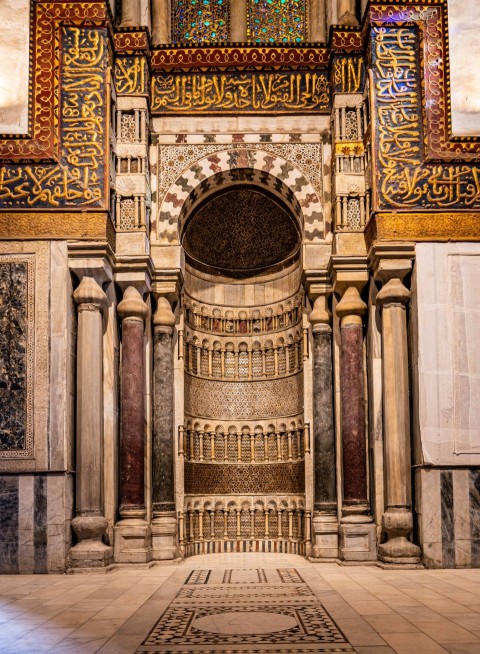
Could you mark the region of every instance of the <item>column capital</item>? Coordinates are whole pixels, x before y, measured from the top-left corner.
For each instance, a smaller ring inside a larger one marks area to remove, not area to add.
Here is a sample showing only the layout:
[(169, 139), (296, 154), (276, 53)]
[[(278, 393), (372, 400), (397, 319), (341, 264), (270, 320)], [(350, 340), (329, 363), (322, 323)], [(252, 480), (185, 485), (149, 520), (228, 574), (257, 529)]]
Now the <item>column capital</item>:
[(337, 305), (335, 311), (337, 315), (341, 320), (343, 325), (347, 318), (352, 318), (351, 322), (358, 324), (361, 324), (361, 317), (366, 310), (367, 306), (360, 296), (358, 288), (351, 284), (345, 291), (340, 301)]
[(73, 298), (78, 307), (79, 311), (85, 310), (103, 312), (107, 306), (107, 298), (101, 287), (93, 277), (84, 276), (79, 285), (73, 294)]
[(309, 317), (309, 320), (312, 325), (313, 332), (326, 331), (331, 331), (331, 313), (328, 309), (327, 303), (328, 301), (328, 295), (326, 292), (325, 294), (317, 296), (314, 303), (313, 309)]
[(122, 322), (128, 319), (131, 320), (136, 320), (143, 323), (146, 319), (148, 315), (148, 308), (143, 299), (139, 291), (133, 286), (128, 286), (124, 292), (123, 298), (117, 307), (117, 312)]
[(415, 256), (415, 243), (399, 243), (382, 243), (374, 244), (369, 252), (368, 259), (369, 266), (373, 272), (375, 281), (379, 282), (384, 286), (391, 278), (397, 278), (402, 281), (412, 268), (412, 263)]
[(376, 296), (376, 301), (380, 306), (385, 307), (391, 305), (407, 305), (410, 298), (410, 293), (402, 282), (400, 278), (396, 277), (390, 279), (382, 288)]
[(369, 280), (369, 271), (367, 265), (367, 258), (363, 256), (347, 256), (333, 255), (330, 260), (329, 269), (331, 276), (335, 293), (343, 295), (348, 287), (354, 287), (360, 292)]
[(157, 304), (157, 308), (153, 317), (154, 331), (165, 331), (171, 333), (175, 325), (175, 318), (169, 300), (163, 295), (155, 293)]

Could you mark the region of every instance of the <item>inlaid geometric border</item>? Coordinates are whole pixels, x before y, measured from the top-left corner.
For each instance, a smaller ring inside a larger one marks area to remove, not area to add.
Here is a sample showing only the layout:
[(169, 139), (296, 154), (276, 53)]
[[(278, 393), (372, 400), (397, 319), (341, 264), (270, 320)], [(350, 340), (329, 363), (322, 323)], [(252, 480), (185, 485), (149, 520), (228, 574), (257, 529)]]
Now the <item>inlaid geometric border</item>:
[[(294, 567), (273, 569), (236, 569), (218, 570), (194, 570), (190, 573), (174, 599), (160, 617), (137, 651), (137, 654), (160, 654), (175, 653), (202, 654), (223, 652), (242, 654), (278, 653), (337, 652), (353, 654), (354, 650), (344, 635)], [(260, 613), (257, 620), (269, 620), (267, 613), (276, 616), (270, 630), (253, 628), (248, 632), (255, 613)], [(232, 618), (243, 626), (239, 631), (247, 633), (222, 633), (221, 622), (223, 614), (229, 625)], [(231, 586), (233, 572), (236, 579), (259, 580)], [(278, 584), (278, 578), (286, 584)], [(268, 576), (269, 584), (264, 583)]]

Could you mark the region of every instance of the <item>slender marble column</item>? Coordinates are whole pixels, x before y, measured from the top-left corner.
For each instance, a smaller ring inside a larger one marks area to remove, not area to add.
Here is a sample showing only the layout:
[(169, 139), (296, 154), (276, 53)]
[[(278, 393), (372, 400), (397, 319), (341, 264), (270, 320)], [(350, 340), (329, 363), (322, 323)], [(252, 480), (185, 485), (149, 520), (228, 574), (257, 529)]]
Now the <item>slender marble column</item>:
[(363, 353), (363, 328), (361, 315), (366, 311), (366, 306), (355, 287), (349, 286), (335, 310), (341, 321), (341, 337), (340, 370), (343, 465), (343, 514), (368, 512), (365, 425), (365, 403)]
[(231, 0), (230, 5), (230, 40), (233, 42), (246, 42), (247, 38), (247, 4), (246, 0)]
[[(342, 526), (340, 530), (341, 540), (340, 546), (342, 558), (352, 560), (370, 560), (376, 558), (375, 543), (375, 528), (373, 524), (362, 526), (372, 522), (368, 498), (365, 420), (365, 401), (363, 347), (363, 326), (361, 317), (367, 308), (360, 296), (358, 289), (352, 285), (347, 288), (336, 308), (336, 314), (341, 319), (340, 373), (343, 475)], [(363, 552), (359, 551), (355, 543), (361, 533), (364, 537)]]
[(343, 26), (347, 26), (358, 27), (359, 25), (358, 21), (356, 17), (355, 6), (355, 0), (338, 0), (338, 24)]
[(140, 0), (122, 0), (122, 4), (121, 9), (122, 12), (121, 17), (121, 27), (135, 27), (140, 25)]
[(84, 276), (73, 296), (78, 308), (77, 351), (76, 435), (76, 516), (71, 523), (79, 542), (69, 552), (69, 562), (72, 567), (104, 567), (112, 561), (113, 550), (102, 542), (102, 537), (108, 527), (103, 508), (103, 317), (107, 302), (105, 293), (93, 277)]
[(310, 0), (309, 34), (309, 38), (310, 42), (319, 42), (324, 43), (327, 41), (326, 30), (326, 0)]
[(152, 528), (154, 559), (170, 559), (176, 556), (176, 525), (174, 479), (174, 406), (173, 383), (173, 333), (175, 318), (168, 299), (159, 295), (157, 302), (157, 309), (153, 317), (154, 331), (154, 403), (152, 494), (152, 509), (153, 513)]
[(410, 541), (413, 530), (413, 522), (411, 496), (410, 416), (409, 411), (408, 355), (407, 342), (406, 308), (411, 294), (398, 277), (389, 280), (377, 294), (377, 302), (382, 308), (382, 347), (383, 393), (384, 455), (384, 480), (386, 492), (386, 511), (382, 517), (382, 525), (388, 540), (379, 547), (379, 559), (385, 562), (398, 563), (418, 563), (420, 559), (420, 548)]
[(121, 520), (115, 526), (115, 561), (141, 563), (151, 559), (151, 531), (146, 521), (144, 459), (145, 417), (144, 322), (148, 314), (148, 309), (139, 292), (134, 286), (128, 286), (117, 308), (117, 312), (122, 322), (121, 391), (120, 395), (121, 415), (121, 424), (119, 466), (119, 511)]
[(317, 297), (310, 319), (313, 335), (313, 424), (314, 454), (314, 510), (321, 513), (336, 514), (337, 503), (336, 494), (335, 438), (334, 431), (332, 367), (332, 329), (330, 325), (330, 315), (326, 308), (326, 295)]
[(152, 41), (154, 45), (166, 44), (170, 42), (170, 23), (169, 0), (153, 0), (152, 9)]
[(336, 558), (338, 554), (338, 535), (337, 512), (335, 440), (333, 400), (332, 351), (332, 339), (331, 316), (327, 308), (327, 295), (321, 295), (316, 299), (310, 318), (313, 336), (313, 441), (314, 461), (314, 493), (313, 538), (312, 556), (320, 558)]

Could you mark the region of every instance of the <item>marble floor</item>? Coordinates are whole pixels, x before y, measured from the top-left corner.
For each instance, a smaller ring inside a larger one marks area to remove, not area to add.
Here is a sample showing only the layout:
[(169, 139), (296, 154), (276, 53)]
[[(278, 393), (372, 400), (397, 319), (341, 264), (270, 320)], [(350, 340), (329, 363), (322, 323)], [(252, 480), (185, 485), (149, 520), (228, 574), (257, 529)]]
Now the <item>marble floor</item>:
[(221, 652), (229, 654), (309, 654), (315, 652), (351, 654), (441, 654), (480, 654), (480, 570), (383, 570), (374, 566), (345, 567), (334, 564), (312, 564), (300, 556), (267, 554), (217, 554), (193, 557), (175, 565), (160, 565), (147, 569), (121, 569), (105, 574), (2, 576), (0, 580), (0, 652), (11, 654), (94, 654), (213, 654)]

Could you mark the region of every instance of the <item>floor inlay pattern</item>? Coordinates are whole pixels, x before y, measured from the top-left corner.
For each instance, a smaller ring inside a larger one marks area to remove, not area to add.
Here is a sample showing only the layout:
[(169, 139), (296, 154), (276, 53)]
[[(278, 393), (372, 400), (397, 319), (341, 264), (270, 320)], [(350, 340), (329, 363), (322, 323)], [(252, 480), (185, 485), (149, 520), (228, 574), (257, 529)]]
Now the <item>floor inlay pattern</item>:
[(222, 651), (231, 654), (258, 654), (289, 653), (304, 654), (316, 652), (335, 652), (351, 654), (354, 650), (338, 627), (295, 568), (258, 569), (193, 570), (138, 650), (136, 654), (217, 654)]

